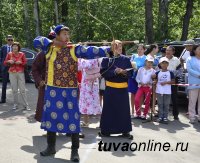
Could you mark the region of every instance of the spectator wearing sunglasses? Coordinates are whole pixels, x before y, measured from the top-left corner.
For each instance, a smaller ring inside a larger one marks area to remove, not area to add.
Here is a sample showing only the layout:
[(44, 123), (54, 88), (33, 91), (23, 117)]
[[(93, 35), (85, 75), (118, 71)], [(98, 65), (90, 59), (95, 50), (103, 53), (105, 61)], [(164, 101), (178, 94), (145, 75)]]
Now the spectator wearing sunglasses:
[(7, 84), (9, 79), (8, 66), (6, 66), (3, 64), (8, 53), (12, 51), (12, 45), (14, 40), (12, 35), (8, 35), (6, 39), (7, 43), (7, 44), (2, 46), (1, 48), (0, 59), (1, 68), (2, 76), (2, 90), (1, 99), (0, 103), (6, 103), (6, 94)]

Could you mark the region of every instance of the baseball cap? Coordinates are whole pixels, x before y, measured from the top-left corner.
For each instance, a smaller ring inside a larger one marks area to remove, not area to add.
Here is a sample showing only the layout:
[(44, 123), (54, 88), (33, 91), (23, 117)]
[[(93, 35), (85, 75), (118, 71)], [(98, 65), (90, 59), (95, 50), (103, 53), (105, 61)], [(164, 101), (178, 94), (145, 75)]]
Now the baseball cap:
[(169, 59), (165, 57), (161, 57), (163, 58), (160, 58), (159, 63), (166, 62), (170, 63), (169, 62)]
[(185, 46), (186, 45), (194, 45), (195, 43), (195, 41), (191, 39), (186, 41), (185, 42), (183, 45)]

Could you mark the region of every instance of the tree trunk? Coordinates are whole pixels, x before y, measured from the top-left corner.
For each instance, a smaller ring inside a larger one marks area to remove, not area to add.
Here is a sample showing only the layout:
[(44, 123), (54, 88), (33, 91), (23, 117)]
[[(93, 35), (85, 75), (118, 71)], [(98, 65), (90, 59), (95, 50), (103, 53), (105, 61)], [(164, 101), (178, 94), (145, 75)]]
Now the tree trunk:
[(145, 37), (146, 43), (151, 44), (154, 42), (154, 37), (152, 36), (154, 36), (153, 32), (154, 34), (153, 27), (153, 15), (152, 10), (153, 4), (152, 0), (145, 0), (145, 34), (146, 32)]
[[(2, 20), (0, 18), (0, 30), (1, 28), (0, 33), (0, 48), (2, 46), (3, 42), (3, 32), (2, 34), (3, 29), (2, 24)], [(2, 1), (0, 1), (0, 7), (2, 10)]]
[(58, 12), (58, 4), (57, 0), (54, 0), (54, 4), (55, 18), (55, 24), (57, 25), (59, 23)]
[(61, 5), (61, 23), (62, 23), (68, 26), (67, 24), (68, 10), (68, 6), (69, 8), (68, 4), (68, 0), (65, 0)]
[(158, 40), (162, 41), (166, 39), (167, 39), (168, 35), (168, 14), (169, 0), (159, 0), (159, 7), (158, 22), (158, 27), (157, 36)]
[(34, 0), (34, 14), (36, 29), (36, 34), (38, 37), (41, 33), (41, 27), (40, 20), (39, 11), (39, 7), (38, 0)]
[(32, 43), (30, 35), (30, 28), (29, 23), (28, 8), (28, 0), (24, 0), (23, 2), (24, 6), (23, 4), (24, 12), (24, 25), (26, 42), (26, 47), (29, 47), (30, 48), (32, 44)]
[(80, 2), (81, 1), (77, 0), (76, 5), (76, 10), (77, 16), (76, 14), (77, 19), (76, 17), (77, 21), (76, 23), (77, 23), (76, 35), (77, 37), (76, 38), (76, 42), (79, 42), (81, 37), (80, 34), (81, 36), (80, 29)]
[(182, 33), (181, 40), (183, 41), (187, 40), (188, 32), (189, 27), (190, 19), (192, 15), (193, 4), (193, 0), (187, 0), (186, 12), (183, 19)]

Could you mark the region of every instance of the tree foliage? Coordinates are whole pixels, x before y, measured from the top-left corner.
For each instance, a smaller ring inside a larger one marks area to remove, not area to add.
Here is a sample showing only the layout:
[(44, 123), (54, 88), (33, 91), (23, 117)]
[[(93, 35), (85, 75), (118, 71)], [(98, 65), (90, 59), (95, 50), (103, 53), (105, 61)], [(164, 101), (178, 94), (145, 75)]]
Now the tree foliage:
[[(145, 0), (125, 0), (121, 1), (117, 0), (56, 0), (57, 6), (58, 19), (56, 19), (55, 0), (38, 0), (39, 6), (40, 34), (44, 36), (48, 35), (51, 26), (56, 25), (56, 20), (70, 27), (73, 42), (86, 41), (93, 40), (91, 41), (112, 40), (112, 35), (109, 29), (101, 23), (88, 15), (89, 12), (107, 25), (112, 29), (115, 39), (126, 40), (139, 40), (140, 42), (145, 41), (146, 36), (145, 29)], [(34, 16), (34, 0), (1, 0), (0, 3), (0, 44), (5, 43), (5, 39), (6, 35), (11, 34), (14, 36), (15, 40), (19, 41), (23, 46), (32, 47), (30, 40), (33, 40), (36, 36), (36, 24)], [(177, 40), (181, 39), (183, 24), (183, 19), (186, 12), (186, 8), (187, 0), (168, 0), (167, 18), (165, 14), (160, 17), (159, 4), (159, 0), (152, 0), (153, 6), (152, 12), (153, 14), (153, 19), (154, 41), (158, 42), (163, 41), (163, 39)], [(199, 26), (200, 22), (200, 4), (199, 0), (193, 0), (194, 3), (188, 31), (188, 38), (196, 37), (200, 35), (200, 30)], [(24, 1), (27, 1), (26, 9), (25, 13)], [(28, 13), (28, 21), (25, 16), (26, 11)], [(162, 22), (162, 17), (169, 22)], [(163, 31), (165, 32), (163, 36)]]

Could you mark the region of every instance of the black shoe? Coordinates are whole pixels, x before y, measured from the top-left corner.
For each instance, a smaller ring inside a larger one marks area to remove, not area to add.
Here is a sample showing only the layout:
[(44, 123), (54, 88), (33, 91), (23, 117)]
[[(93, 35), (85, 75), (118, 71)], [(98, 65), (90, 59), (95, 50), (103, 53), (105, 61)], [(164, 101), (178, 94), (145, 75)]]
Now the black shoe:
[[(79, 138), (85, 138), (85, 135), (83, 133), (79, 133)], [(67, 133), (66, 135), (67, 137), (71, 137), (72, 134)]]
[(142, 117), (141, 115), (141, 120), (147, 120), (147, 117), (143, 115)]
[(1, 104), (6, 103), (6, 101), (5, 100), (1, 100), (0, 103)]
[(162, 118), (158, 118), (156, 121), (156, 122), (161, 123), (162, 123), (163, 119)]
[(56, 153), (55, 146), (49, 147), (48, 145), (47, 149), (41, 152), (40, 153), (41, 156), (50, 156), (55, 154)]
[(162, 121), (164, 124), (168, 124), (168, 119), (167, 118), (163, 118), (163, 121)]
[(174, 120), (179, 120), (179, 117), (178, 116), (174, 116)]
[(136, 116), (132, 119), (141, 119), (141, 116)]
[(83, 133), (79, 133), (79, 138), (85, 138), (85, 135)]
[(155, 116), (156, 118), (160, 116), (158, 114), (154, 114), (154, 118)]
[(70, 160), (74, 162), (79, 162), (80, 158), (78, 152), (78, 150), (72, 150), (71, 152), (71, 156)]
[(67, 137), (71, 137), (71, 134), (67, 133), (66, 134)]
[(98, 135), (101, 137), (109, 137), (110, 135), (111, 134), (107, 133), (98, 132)]
[(122, 137), (132, 140), (133, 140), (133, 135), (132, 135), (129, 133), (124, 133), (123, 132)]

